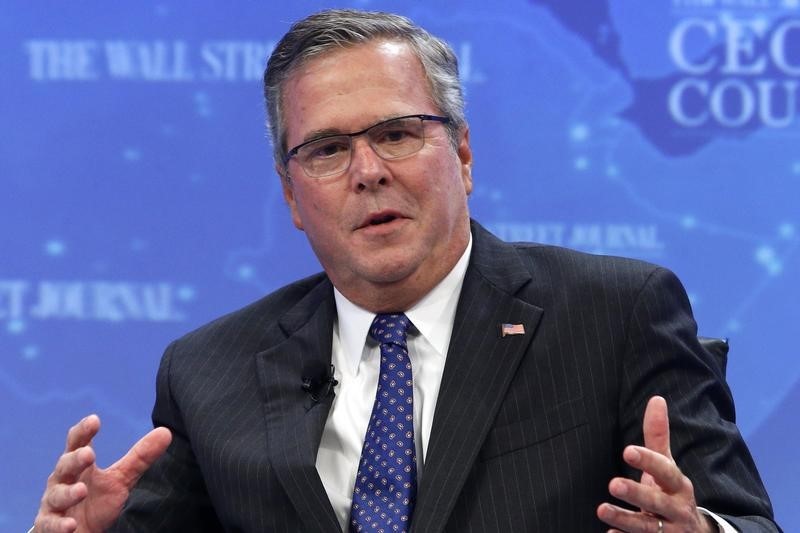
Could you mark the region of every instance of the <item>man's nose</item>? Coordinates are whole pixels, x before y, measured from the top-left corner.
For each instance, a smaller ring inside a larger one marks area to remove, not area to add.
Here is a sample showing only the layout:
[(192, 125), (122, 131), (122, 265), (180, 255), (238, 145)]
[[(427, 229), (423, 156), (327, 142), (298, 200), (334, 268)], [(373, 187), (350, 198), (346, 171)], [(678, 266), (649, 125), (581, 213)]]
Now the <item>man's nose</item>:
[(391, 180), (391, 175), (384, 159), (379, 156), (369, 142), (367, 136), (360, 136), (352, 139), (351, 157), (352, 157), (349, 170), (350, 178), (354, 190), (359, 191), (370, 190), (382, 185), (387, 185)]

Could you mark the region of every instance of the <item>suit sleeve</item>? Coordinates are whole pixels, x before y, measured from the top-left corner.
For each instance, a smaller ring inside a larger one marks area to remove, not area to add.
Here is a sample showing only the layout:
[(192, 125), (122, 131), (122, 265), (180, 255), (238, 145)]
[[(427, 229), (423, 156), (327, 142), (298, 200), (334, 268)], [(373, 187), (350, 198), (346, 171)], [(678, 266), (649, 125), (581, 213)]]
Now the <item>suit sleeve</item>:
[[(723, 364), (700, 346), (697, 337), (697, 329), (684, 288), (673, 273), (656, 267), (639, 290), (627, 324), (625, 355), (622, 361), (622, 386), (619, 399), (620, 422), (624, 443), (643, 444), (641, 424), (645, 405), (651, 396), (659, 394), (666, 398), (669, 409), (672, 454), (682, 471), (693, 483), (698, 504), (722, 516), (741, 531), (781, 531), (774, 522), (771, 505), (750, 453), (735, 424), (735, 411), (731, 392), (725, 380)], [(640, 473), (629, 470), (626, 475), (637, 480)]]
[(118, 532), (172, 532), (176, 531), (213, 532), (222, 530), (210, 501), (202, 475), (187, 437), (180, 411), (174, 400), (170, 384), (171, 363), (175, 348), (174, 343), (166, 349), (158, 371), (156, 400), (152, 415), (153, 427), (166, 426), (172, 433), (173, 439), (165, 454), (144, 474), (132, 491), (119, 519), (109, 531)]

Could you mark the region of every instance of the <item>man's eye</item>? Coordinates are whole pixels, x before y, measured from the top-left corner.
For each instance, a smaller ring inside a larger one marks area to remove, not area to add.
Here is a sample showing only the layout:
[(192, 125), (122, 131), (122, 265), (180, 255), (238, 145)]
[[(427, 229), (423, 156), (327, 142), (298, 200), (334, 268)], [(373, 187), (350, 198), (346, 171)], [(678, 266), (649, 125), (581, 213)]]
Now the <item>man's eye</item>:
[(405, 130), (399, 129), (390, 130), (385, 132), (383, 136), (386, 142), (399, 142), (403, 140), (408, 137), (409, 133)]
[(346, 153), (349, 149), (349, 143), (338, 140), (326, 140), (308, 146), (309, 149), (306, 158), (309, 159), (325, 159), (337, 156), (342, 153)]
[(404, 142), (415, 137), (415, 133), (412, 129), (401, 127), (395, 127), (382, 130), (377, 136), (375, 140), (381, 144), (395, 144)]

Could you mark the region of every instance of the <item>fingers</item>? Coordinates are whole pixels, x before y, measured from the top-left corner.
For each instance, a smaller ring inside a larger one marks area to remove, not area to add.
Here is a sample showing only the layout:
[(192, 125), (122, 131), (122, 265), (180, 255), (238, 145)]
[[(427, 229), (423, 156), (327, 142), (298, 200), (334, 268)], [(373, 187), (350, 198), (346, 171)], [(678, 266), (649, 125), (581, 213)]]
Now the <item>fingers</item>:
[(620, 477), (612, 479), (608, 486), (611, 495), (641, 510), (641, 512), (630, 511), (608, 504), (604, 504), (598, 508), (598, 516), (609, 524), (624, 531), (651, 531), (654, 523), (652, 516), (663, 517), (664, 523), (677, 524), (695, 524), (697, 520), (697, 512), (692, 483), (680, 470), (673, 460), (646, 448), (635, 446), (627, 446), (623, 453), (624, 460), (632, 466), (643, 471), (654, 483), (646, 483)]
[[(599, 506), (597, 510), (597, 515), (599, 519), (616, 529), (610, 530), (610, 532), (622, 531), (629, 532), (658, 532), (660, 518), (642, 513), (636, 512), (618, 507), (608, 503), (604, 503)], [(662, 520), (662, 524), (667, 523)]]
[(62, 513), (75, 506), (85, 499), (88, 494), (88, 490), (85, 484), (81, 482), (73, 484), (58, 483), (48, 487), (43, 495), (39, 512), (34, 523), (36, 533), (71, 533), (77, 530), (78, 526), (77, 522), (74, 518), (65, 516)]
[[(607, 503), (600, 504), (596, 510), (598, 518), (607, 524), (621, 531), (634, 532), (681, 531), (690, 531), (695, 532), (712, 531), (711, 524), (702, 516), (694, 505), (689, 505), (683, 500), (676, 499), (670, 506), (670, 511), (665, 513), (639, 512), (623, 508)], [(663, 529), (659, 529), (659, 523), (663, 525)], [(674, 495), (669, 499), (675, 499)]]
[(70, 452), (80, 447), (87, 446), (98, 432), (100, 428), (100, 418), (93, 414), (86, 417), (69, 429), (66, 442), (65, 452)]
[(46, 490), (42, 500), (42, 508), (52, 512), (62, 512), (79, 503), (88, 495), (88, 489), (83, 482), (74, 484), (56, 484)]
[(50, 515), (48, 516), (38, 516), (34, 523), (34, 533), (72, 533), (76, 531), (79, 526), (74, 518)]
[(118, 471), (123, 483), (129, 488), (133, 486), (138, 479), (166, 450), (172, 439), (171, 432), (166, 428), (160, 427), (152, 430), (138, 441), (126, 454), (110, 468)]
[(685, 483), (689, 481), (683, 474), (672, 458), (657, 453), (647, 448), (632, 445), (626, 447), (623, 453), (623, 457), (626, 463), (648, 475), (658, 487), (670, 494), (679, 492), (686, 489)]
[(618, 477), (611, 480), (609, 487), (609, 494), (641, 510), (631, 511), (606, 502), (597, 508), (597, 517), (619, 531), (661, 531), (660, 524), (678, 528), (682, 531), (702, 531), (705, 524), (697, 510), (692, 483), (681, 471), (672, 457), (670, 447), (670, 434), (667, 404), (664, 398), (654, 395), (647, 404), (643, 421), (644, 446), (627, 446), (623, 452), (624, 462), (643, 473), (640, 481)]
[(624, 478), (614, 478), (609, 484), (609, 491), (611, 495), (647, 513), (667, 517), (672, 521), (680, 521), (689, 513), (693, 514), (696, 509), (691, 482), (684, 477), (685, 482), (679, 491), (672, 493), (665, 492), (657, 487), (646, 485)]
[(115, 519), (130, 489), (143, 472), (166, 450), (171, 440), (171, 433), (165, 428), (154, 429), (137, 442), (126, 455), (108, 469), (100, 470), (95, 466), (96, 456), (90, 444), (100, 427), (100, 419), (95, 415), (90, 415), (79, 422), (68, 431), (65, 453), (61, 456), (48, 480), (35, 523), (36, 532), (70, 533), (75, 531), (100, 530), (106, 527)]
[(96, 457), (94, 451), (90, 446), (92, 440), (100, 429), (100, 419), (95, 415), (90, 415), (80, 421), (68, 430), (64, 452), (59, 458), (52, 473), (48, 478), (46, 488), (41, 501), (39, 512), (35, 521), (35, 528), (37, 532), (69, 533), (77, 530), (78, 524), (74, 518), (62, 516), (64, 512), (78, 504), (87, 497), (88, 489), (85, 483), (77, 481), (88, 468), (94, 467)]
[(644, 415), (643, 424), (644, 446), (648, 448), (671, 458), (668, 412), (666, 401), (662, 396), (653, 396), (648, 402)]
[(65, 483), (74, 483), (86, 469), (93, 466), (96, 458), (94, 450), (87, 446), (77, 449), (73, 451), (64, 453), (57, 462), (53, 472), (48, 479), (48, 486)]

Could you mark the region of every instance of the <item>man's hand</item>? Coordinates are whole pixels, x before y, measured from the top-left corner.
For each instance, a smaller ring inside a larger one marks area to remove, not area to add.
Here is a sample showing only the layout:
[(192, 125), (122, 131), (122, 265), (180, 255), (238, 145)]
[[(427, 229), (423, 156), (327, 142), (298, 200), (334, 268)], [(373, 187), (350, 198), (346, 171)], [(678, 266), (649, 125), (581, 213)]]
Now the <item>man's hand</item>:
[(101, 420), (95, 415), (90, 415), (71, 428), (68, 433), (65, 450), (48, 479), (47, 484), (35, 522), (35, 533), (59, 533), (104, 531), (118, 517), (131, 489), (138, 479), (167, 448), (171, 440), (171, 433), (165, 428), (155, 428), (136, 443), (125, 456), (106, 469), (98, 469), (95, 454), (90, 443), (99, 430)]
[(671, 456), (667, 405), (665, 399), (655, 395), (648, 402), (643, 420), (644, 447), (630, 445), (625, 448), (622, 458), (632, 467), (642, 471), (640, 482), (625, 478), (613, 478), (609, 484), (609, 493), (615, 497), (639, 508), (640, 512), (631, 511), (608, 503), (601, 504), (597, 510), (598, 517), (615, 529), (609, 531), (668, 533), (677, 532), (710, 532), (717, 531), (698, 510), (691, 481), (681, 472)]

